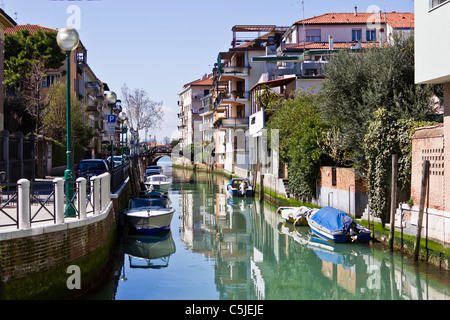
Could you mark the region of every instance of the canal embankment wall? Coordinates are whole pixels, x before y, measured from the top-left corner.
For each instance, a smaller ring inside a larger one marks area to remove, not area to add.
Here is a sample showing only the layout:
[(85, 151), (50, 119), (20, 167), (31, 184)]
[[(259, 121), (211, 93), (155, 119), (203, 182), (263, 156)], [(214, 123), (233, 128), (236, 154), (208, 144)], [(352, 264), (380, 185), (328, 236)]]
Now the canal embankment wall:
[[(64, 196), (60, 189), (55, 191), (55, 216), (54, 222), (36, 223), (18, 221), (19, 228), (0, 231), (0, 299), (4, 300), (29, 299), (68, 299), (80, 296), (92, 289), (108, 274), (109, 263), (116, 245), (117, 235), (120, 225), (120, 213), (125, 206), (132, 191), (131, 183), (132, 179), (127, 178), (119, 189), (111, 194), (110, 185), (110, 173), (95, 178), (97, 182), (92, 183), (94, 190), (87, 201), (86, 207), (77, 205), (79, 214), (73, 218), (64, 218)], [(34, 209), (20, 194), (18, 201), (19, 210), (18, 219), (21, 220), (21, 207)], [(84, 183), (78, 190), (77, 199), (86, 200), (86, 188)]]

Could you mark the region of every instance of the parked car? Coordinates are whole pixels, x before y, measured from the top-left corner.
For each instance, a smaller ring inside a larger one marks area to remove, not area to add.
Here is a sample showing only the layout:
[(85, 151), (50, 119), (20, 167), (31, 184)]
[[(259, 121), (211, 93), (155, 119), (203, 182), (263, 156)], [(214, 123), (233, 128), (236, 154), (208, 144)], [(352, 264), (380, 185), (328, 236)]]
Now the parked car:
[(107, 162), (105, 160), (101, 159), (84, 159), (86, 160), (81, 160), (76, 171), (75, 171), (77, 178), (79, 177), (83, 177), (89, 180), (92, 176), (97, 176), (109, 171), (109, 167)]
[[(114, 167), (119, 166), (122, 164), (122, 157), (120, 156), (113, 156)], [(111, 156), (109, 156), (106, 161), (107, 161), (109, 165), (111, 162)]]

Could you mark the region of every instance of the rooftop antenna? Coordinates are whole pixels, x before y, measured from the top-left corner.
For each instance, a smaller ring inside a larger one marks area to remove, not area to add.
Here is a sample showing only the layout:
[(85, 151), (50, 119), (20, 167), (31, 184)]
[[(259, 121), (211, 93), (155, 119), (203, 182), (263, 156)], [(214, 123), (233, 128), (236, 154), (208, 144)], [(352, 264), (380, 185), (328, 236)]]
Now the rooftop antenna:
[(303, 42), (304, 49), (304, 53), (305, 55), (306, 45), (306, 35), (305, 22), (304, 5), (304, 0), (302, 0), (302, 12), (303, 18), (302, 20), (303, 28), (304, 44)]
[(15, 16), (15, 20), (17, 24), (18, 22), (18, 12), (14, 12)]

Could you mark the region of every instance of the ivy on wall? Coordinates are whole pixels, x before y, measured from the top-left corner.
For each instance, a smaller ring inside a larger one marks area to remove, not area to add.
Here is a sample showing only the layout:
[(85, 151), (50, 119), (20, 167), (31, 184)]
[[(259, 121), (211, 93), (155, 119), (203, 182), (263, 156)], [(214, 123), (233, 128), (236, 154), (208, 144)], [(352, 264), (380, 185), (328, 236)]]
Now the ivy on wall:
[(367, 181), (369, 193), (369, 205), (371, 214), (382, 219), (388, 216), (391, 179), (391, 161), (393, 153), (398, 155), (398, 188), (409, 192), (411, 180), (411, 164), (412, 138), (416, 128), (433, 124), (432, 122), (419, 121), (415, 121), (407, 119), (397, 119), (394, 113), (389, 111), (385, 108), (381, 107), (375, 111), (373, 119), (369, 124), (367, 133), (364, 138), (363, 147), (367, 163)]

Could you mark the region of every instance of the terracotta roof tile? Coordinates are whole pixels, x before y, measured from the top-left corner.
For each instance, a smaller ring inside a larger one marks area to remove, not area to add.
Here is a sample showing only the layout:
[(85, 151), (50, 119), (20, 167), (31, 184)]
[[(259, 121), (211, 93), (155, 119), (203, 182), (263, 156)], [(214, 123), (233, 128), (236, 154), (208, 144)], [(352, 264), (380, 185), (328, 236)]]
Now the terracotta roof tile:
[[(374, 17), (378, 17), (378, 13), (357, 13), (356, 16), (354, 12), (350, 13), (328, 13), (310, 18), (298, 21), (295, 24), (315, 25), (320, 24), (364, 24), (374, 21)], [(406, 12), (381, 12), (381, 18), (379, 22), (383, 23), (385, 21), (394, 28), (410, 28), (414, 27), (414, 13)]]
[[(308, 42), (305, 44), (301, 44), (289, 46), (285, 47), (285, 50), (294, 50), (306, 48), (304, 49), (308, 50), (317, 49), (328, 50), (329, 48), (329, 43), (327, 42)], [(333, 47), (335, 49), (349, 49), (356, 44), (354, 43), (356, 42), (334, 42)], [(361, 43), (361, 45), (362, 50), (363, 49), (371, 47), (379, 47), (380, 44), (377, 42), (365, 42)]]
[(25, 25), (17, 25), (14, 27), (10, 27), (5, 29), (5, 34), (10, 34), (15, 33), (21, 30), (25, 30), (23, 29), (29, 30), (32, 34), (36, 32), (40, 29), (41, 29), (44, 31), (59, 31), (56, 29), (54, 29), (38, 25), (34, 25), (29, 24)]

